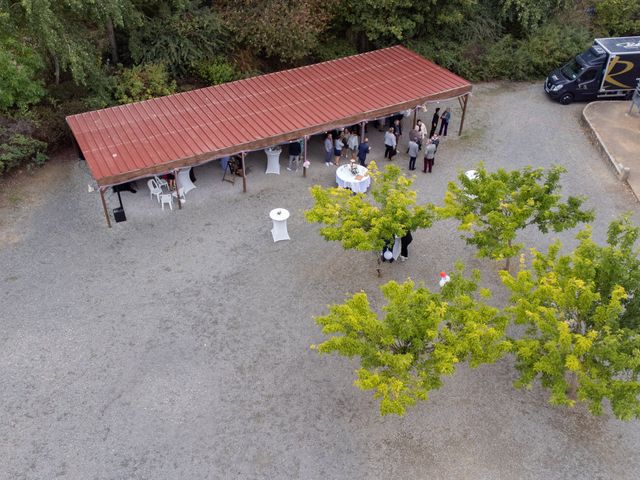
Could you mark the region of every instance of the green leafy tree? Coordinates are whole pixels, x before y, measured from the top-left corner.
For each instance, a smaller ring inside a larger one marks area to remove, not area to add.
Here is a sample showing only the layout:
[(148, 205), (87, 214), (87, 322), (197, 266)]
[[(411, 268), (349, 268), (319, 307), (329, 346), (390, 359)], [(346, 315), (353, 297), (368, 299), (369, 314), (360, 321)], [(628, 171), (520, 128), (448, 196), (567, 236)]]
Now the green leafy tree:
[(0, 84), (0, 111), (5, 112), (11, 109), (25, 110), (30, 105), (36, 103), (43, 97), (45, 93), (40, 74), (44, 66), (41, 58), (36, 51), (24, 43), (18, 42), (14, 39), (6, 37), (0, 40)]
[(277, 60), (285, 64), (301, 64), (322, 42), (324, 33), (330, 28), (339, 1), (335, 0), (236, 0), (230, 1), (226, 0), (221, 2), (218, 8), (240, 43), (251, 48), (255, 52)]
[(434, 293), (422, 285), (416, 287), (411, 280), (399, 284), (392, 281), (380, 287), (388, 303), (383, 307), (381, 316), (373, 311), (364, 292), (355, 294), (343, 304), (330, 306), (330, 314), (316, 318), (316, 322), (330, 338), (315, 347), (320, 353), (336, 353), (348, 357), (359, 357), (360, 364), (355, 385), (363, 390), (374, 390), (374, 398), (380, 399), (380, 414), (402, 414), (419, 400), (427, 400), (429, 392), (442, 386), (443, 376), (453, 374), (458, 363), (467, 362), (472, 367), (497, 361), (511, 346), (504, 336), (508, 320), (495, 309), (477, 298), (477, 293), (489, 297), (488, 290), (478, 291), (477, 282), (480, 275), (475, 271), (471, 279), (463, 278), (461, 264), (440, 293)]
[(154, 64), (147, 64), (143, 65), (135, 66), (130, 69), (121, 69), (117, 76), (118, 80), (115, 90), (115, 97), (117, 102), (122, 104), (151, 99), (157, 97), (171, 94), (175, 92), (176, 86), (175, 81), (169, 80), (168, 74), (164, 65)]
[(481, 164), (477, 169), (475, 179), (470, 179), (463, 172), (459, 176), (459, 184), (450, 181), (444, 200), (445, 206), (436, 210), (444, 218), (454, 218), (460, 222), (458, 229), (469, 234), (463, 236), (466, 242), (478, 248), (478, 256), (491, 258), (497, 260), (506, 259), (506, 268), (509, 269), (510, 259), (521, 251), (523, 244), (515, 242), (518, 231), (533, 225), (545, 234), (550, 230), (557, 232), (576, 226), (580, 222), (591, 221), (594, 217), (592, 210), (580, 210), (585, 198), (569, 196), (565, 202), (561, 201), (559, 178), (565, 170), (561, 167), (555, 166), (548, 170), (527, 168), (521, 170), (507, 171), (500, 169), (493, 173), (487, 172)]
[(636, 1), (620, 0), (600, 0), (595, 3), (596, 9), (595, 24), (607, 35), (614, 36), (637, 35), (640, 31), (640, 2)]
[(501, 18), (512, 26), (510, 30), (514, 33), (526, 34), (533, 31), (545, 22), (548, 18), (552, 17), (557, 13), (567, 8), (570, 4), (569, 0), (500, 0), (500, 12)]
[(228, 50), (230, 37), (217, 12), (210, 7), (200, 6), (201, 2), (185, 0), (157, 1), (138, 1), (138, 7), (144, 15), (141, 25), (129, 33), (129, 47), (132, 59), (137, 63), (164, 63), (171, 75), (185, 75), (207, 60), (212, 59)]
[(324, 224), (319, 233), (328, 241), (339, 241), (345, 249), (380, 252), (384, 247), (386, 242), (392, 242), (395, 236), (403, 236), (409, 231), (430, 227), (433, 220), (432, 206), (428, 205), (418, 205), (416, 192), (411, 187), (413, 180), (403, 176), (399, 167), (389, 164), (384, 172), (380, 172), (374, 162), (369, 162), (369, 171), (372, 178), (370, 196), (363, 193), (353, 194), (350, 190), (339, 188), (326, 188), (316, 185), (311, 188), (311, 194), (315, 201), (313, 207), (304, 213), (308, 222)]
[(16, 39), (29, 38), (31, 43), (39, 52), (42, 58), (50, 59), (56, 83), (59, 83), (61, 72), (69, 71), (74, 81), (82, 85), (88, 84), (94, 77), (102, 74), (100, 55), (104, 41), (108, 35), (107, 20), (116, 26), (123, 26), (125, 19), (132, 17), (131, 3), (127, 0), (79, 1), (37, 0), (22, 0), (18, 1), (0, 0), (0, 12), (10, 12), (9, 19), (4, 22), (6, 30), (10, 31)]
[(415, 37), (433, 35), (443, 35), (446, 30), (453, 29), (462, 24), (467, 13), (471, 12), (476, 2), (472, 0), (434, 0), (426, 2), (419, 0), (346, 0), (342, 5), (340, 11), (340, 18), (350, 25), (352, 31), (360, 38), (359, 43), (361, 49), (365, 49), (370, 45), (379, 47), (386, 46), (411, 39)]
[(608, 400), (616, 417), (622, 419), (640, 418), (640, 333), (638, 316), (640, 280), (638, 252), (633, 246), (640, 231), (625, 217), (610, 224), (607, 246), (599, 246), (592, 241), (590, 228), (578, 234), (579, 245), (570, 255), (559, 255), (561, 245), (557, 243), (550, 247), (546, 255), (533, 250), (534, 258), (531, 271), (524, 268), (514, 277), (507, 272), (501, 273), (503, 283), (511, 292), (510, 306), (506, 309), (515, 323), (526, 327), (525, 335), (513, 342), (517, 368), (521, 375), (515, 386), (530, 388), (538, 378), (542, 386), (550, 391), (551, 404), (573, 406), (577, 401), (586, 403), (593, 414), (602, 414), (604, 400)]

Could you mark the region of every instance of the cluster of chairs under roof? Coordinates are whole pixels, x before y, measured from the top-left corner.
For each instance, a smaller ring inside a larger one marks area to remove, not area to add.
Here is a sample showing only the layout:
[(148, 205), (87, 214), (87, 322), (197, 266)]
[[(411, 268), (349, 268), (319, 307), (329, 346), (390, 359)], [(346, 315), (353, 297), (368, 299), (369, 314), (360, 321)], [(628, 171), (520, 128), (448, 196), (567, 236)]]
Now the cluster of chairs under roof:
[[(166, 204), (173, 211), (173, 198), (178, 197), (180, 202), (184, 203), (186, 194), (190, 191), (196, 188), (195, 184), (191, 181), (190, 175), (191, 167), (189, 168), (178, 171), (177, 179), (177, 192), (171, 190), (169, 183), (166, 179), (162, 178), (157, 175), (147, 181), (147, 185), (149, 189), (151, 200), (155, 196), (163, 211), (164, 211)], [(162, 189), (166, 187), (167, 193)]]

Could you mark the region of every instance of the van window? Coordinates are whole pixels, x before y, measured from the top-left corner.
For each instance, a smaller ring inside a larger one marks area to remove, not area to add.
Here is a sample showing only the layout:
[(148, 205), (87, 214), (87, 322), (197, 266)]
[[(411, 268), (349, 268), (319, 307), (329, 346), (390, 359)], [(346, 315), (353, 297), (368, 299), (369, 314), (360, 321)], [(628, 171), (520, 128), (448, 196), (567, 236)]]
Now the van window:
[(582, 66), (574, 59), (565, 65), (561, 70), (562, 74), (569, 80), (574, 80), (579, 74), (582, 68)]
[(597, 71), (596, 69), (590, 69), (586, 71), (580, 76), (580, 81), (581, 83), (588, 82), (592, 80), (596, 77)]

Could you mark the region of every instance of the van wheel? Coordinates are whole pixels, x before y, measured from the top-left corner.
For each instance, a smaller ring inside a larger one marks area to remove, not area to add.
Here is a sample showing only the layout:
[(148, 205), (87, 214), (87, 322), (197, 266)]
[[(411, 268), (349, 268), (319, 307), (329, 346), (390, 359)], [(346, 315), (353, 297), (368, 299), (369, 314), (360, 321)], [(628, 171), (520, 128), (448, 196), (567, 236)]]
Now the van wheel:
[(573, 102), (574, 98), (573, 94), (569, 93), (565, 93), (560, 97), (559, 102), (563, 105), (568, 105)]

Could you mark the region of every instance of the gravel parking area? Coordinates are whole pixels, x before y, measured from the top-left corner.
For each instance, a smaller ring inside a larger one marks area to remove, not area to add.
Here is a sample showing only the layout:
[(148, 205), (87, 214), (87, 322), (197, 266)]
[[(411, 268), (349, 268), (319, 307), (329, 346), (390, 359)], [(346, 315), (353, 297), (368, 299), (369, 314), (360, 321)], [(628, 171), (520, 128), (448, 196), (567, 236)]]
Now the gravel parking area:
[[(447, 221), (414, 235), (409, 261), (384, 266), (382, 280), (375, 277), (375, 259), (371, 254), (343, 251), (339, 245), (321, 240), (315, 226), (305, 224), (302, 212), (311, 205), (307, 189), (312, 183), (333, 184), (336, 172), (322, 163), (320, 139), (313, 139), (310, 152), (316, 158), (307, 178), (286, 171), (283, 159), (281, 176), (264, 175), (265, 157), (261, 151), (250, 156), (249, 193), (222, 181), (218, 163), (196, 169), (198, 188), (189, 194), (183, 211), (164, 212), (150, 199), (145, 185), (137, 194), (122, 193), (128, 221), (106, 229), (98, 194), (86, 192), (91, 179), (84, 163), (72, 159), (46, 168), (59, 172), (48, 177), (28, 215), (13, 215), (19, 200), (0, 209), (0, 216), (16, 220), (2, 225), (5, 241), (0, 243), (0, 298), (3, 304), (0, 327), (0, 479), (285, 479), (411, 478), (416, 479), (635, 479), (640, 477), (640, 430), (637, 422), (619, 422), (608, 413), (595, 419), (582, 407), (570, 410), (549, 406), (543, 390), (519, 391), (511, 387), (515, 377), (511, 359), (473, 371), (464, 367), (427, 401), (410, 410), (404, 418), (380, 417), (372, 396), (353, 387), (355, 361), (314, 353), (308, 346), (324, 339), (311, 317), (324, 313), (328, 304), (342, 301), (348, 293), (365, 289), (377, 305), (379, 281), (412, 278), (436, 287), (439, 273), (459, 259), (482, 271), (487, 285), (502, 299), (492, 262), (476, 260)], [(578, 121), (583, 105), (562, 106), (547, 100), (539, 84), (491, 84), (477, 85), (471, 98), (464, 137), (455, 136), (460, 113), (456, 102), (442, 103), (454, 107), (450, 136), (440, 144), (433, 175), (415, 173), (420, 200), (440, 203), (449, 180), (483, 160), (488, 168), (565, 165), (564, 192), (589, 195), (588, 205), (597, 210), (593, 236), (604, 240), (609, 221), (624, 211), (640, 212), (635, 197), (616, 180)], [(290, 209), (290, 242), (272, 243), (268, 213), (275, 206)], [(531, 231), (525, 236), (529, 245), (544, 249), (553, 239)], [(371, 130), (372, 160), (383, 157), (382, 134)], [(570, 246), (576, 230), (559, 235)], [(402, 154), (395, 160), (407, 171), (408, 159)]]

